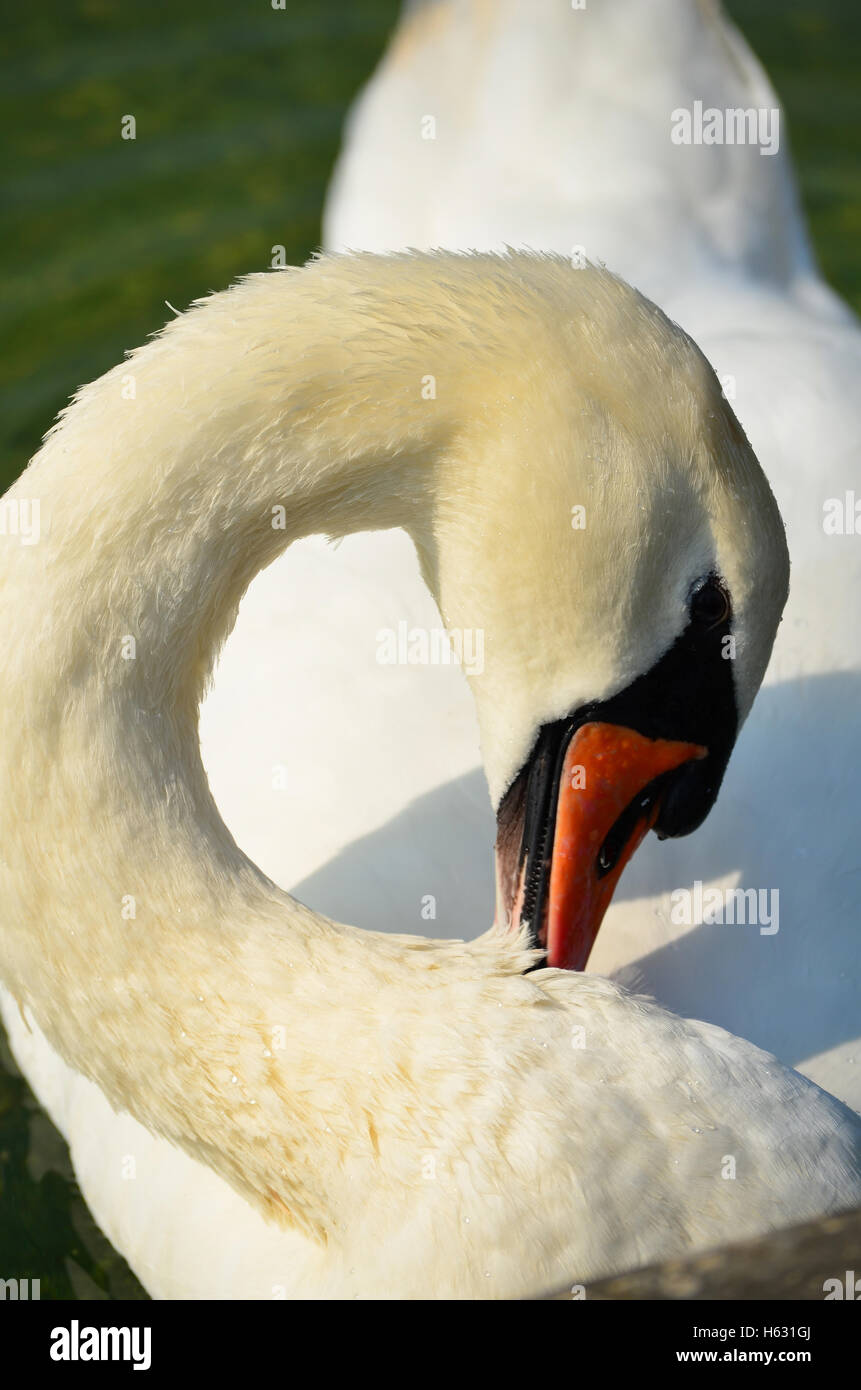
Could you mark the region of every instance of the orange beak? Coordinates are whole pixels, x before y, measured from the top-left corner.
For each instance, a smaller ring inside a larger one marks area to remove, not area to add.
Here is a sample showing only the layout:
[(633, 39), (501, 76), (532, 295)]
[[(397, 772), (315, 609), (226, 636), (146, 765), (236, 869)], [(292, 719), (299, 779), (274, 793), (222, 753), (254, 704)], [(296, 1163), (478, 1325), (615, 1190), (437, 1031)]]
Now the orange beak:
[(631, 729), (594, 721), (578, 728), (569, 742), (562, 765), (555, 819), (546, 914), (538, 926), (537, 939), (547, 950), (546, 965), (582, 971), (585, 965), (622, 870), (658, 817), (661, 793), (648, 785), (688, 761), (706, 757), (708, 751), (698, 744), (647, 738)]

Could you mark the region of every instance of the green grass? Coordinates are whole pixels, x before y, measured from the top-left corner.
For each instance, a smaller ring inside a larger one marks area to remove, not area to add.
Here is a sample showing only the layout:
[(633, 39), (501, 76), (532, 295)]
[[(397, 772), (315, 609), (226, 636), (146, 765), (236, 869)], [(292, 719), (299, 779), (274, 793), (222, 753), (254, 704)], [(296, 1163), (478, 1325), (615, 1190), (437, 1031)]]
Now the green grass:
[(147, 1297), (123, 1260), (97, 1228), (77, 1188), (65, 1142), (38, 1105), (16, 1068), (0, 1029), (0, 1278), (39, 1279), (41, 1299), (139, 1299)]
[(725, 5), (766, 68), (787, 112), (791, 145), (804, 203), (821, 269), (837, 291), (861, 313), (861, 65), (861, 7), (856, 0), (725, 0)]
[[(300, 263), (319, 245), (321, 207), (346, 108), (375, 64), (397, 11), (396, 0), (343, 0), (273, 9), (267, 0), (153, 0), (137, 6), (119, 0), (51, 0), (19, 9), (0, 45), (0, 114), (7, 160), (0, 225), (3, 270), (0, 299), (0, 491), (18, 474), (72, 389), (106, 369), (165, 322), (167, 300), (178, 308), (247, 271), (268, 267), (273, 244), (285, 245), (288, 262)], [(138, 127), (135, 141), (121, 139), (121, 119), (133, 113)]]
[[(396, 13), (398, 0), (316, 0), (274, 11), (266, 0), (45, 0), (11, 8), (0, 41), (0, 114), (7, 167), (0, 210), (0, 492), (17, 475), (74, 387), (97, 376), (166, 321), (165, 300), (180, 309), (201, 294), (227, 286), (240, 273), (268, 266), (272, 245), (284, 245), (289, 262), (301, 262), (318, 246), (323, 198), (347, 106), (375, 64)], [(854, 0), (730, 0), (729, 7), (766, 66), (787, 108), (802, 191), (822, 267), (834, 286), (861, 311), (861, 129), (858, 88), (861, 8)], [(93, 1224), (75, 1185), (65, 1147), (0, 1047), (0, 1277), (41, 1277), (43, 1297), (140, 1297), (141, 1288)], [(120, 140), (120, 119), (129, 112), (137, 118), (137, 140)]]

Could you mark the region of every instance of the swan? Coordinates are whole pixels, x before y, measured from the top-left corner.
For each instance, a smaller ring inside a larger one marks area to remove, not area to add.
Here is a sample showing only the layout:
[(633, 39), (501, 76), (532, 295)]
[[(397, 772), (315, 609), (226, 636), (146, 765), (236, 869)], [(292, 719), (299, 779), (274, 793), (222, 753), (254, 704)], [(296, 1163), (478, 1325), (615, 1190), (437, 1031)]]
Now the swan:
[[(5, 1021), (18, 1062), (69, 1144), (77, 1178), (96, 1219), (151, 1293), (163, 1297), (516, 1296), (777, 1227), (859, 1201), (858, 1117), (751, 1045), (586, 974), (544, 966), (537, 941), (563, 963), (587, 950), (608, 890), (647, 825), (684, 834), (710, 810), (735, 736), (761, 681), (786, 595), (789, 568), (781, 519), (767, 482), (699, 350), (651, 304), (603, 269), (573, 270), (558, 256), (437, 255), (323, 257), (300, 270), (255, 275), (195, 306), (74, 399), (3, 503), (39, 518), (38, 544), (9, 529), (0, 550), (0, 629), (3, 645), (0, 973)], [(277, 888), (236, 845), (211, 798), (196, 736), (197, 706), (250, 578), (296, 536), (405, 526), (448, 628), (485, 632), (485, 664), (470, 676), (492, 799), (499, 809), (497, 922), (472, 943), (368, 932), (327, 919)], [(587, 506), (587, 527), (571, 530), (570, 498)], [(435, 400), (420, 391), (429, 370), (439, 381)]]
[[(768, 78), (719, 5), (670, 0), (647, 6), (615, 0), (580, 11), (541, 0), (501, 0), (493, 6), (442, 1), (410, 7), (378, 72), (355, 108), (329, 196), (325, 225), (328, 246), (489, 248), (530, 245), (605, 260), (683, 325), (710, 359), (776, 491), (793, 554), (794, 583), (761, 698), (741, 736), (721, 800), (699, 834), (696, 873), (685, 845), (658, 846), (651, 836), (622, 880), (589, 965), (655, 996), (667, 1006), (745, 1035), (861, 1110), (856, 897), (861, 636), (854, 611), (861, 575), (858, 537), (825, 532), (825, 504), (853, 492), (861, 428), (857, 396), (861, 341), (855, 322), (816, 270), (800, 211), (783, 121), (779, 150), (763, 156), (754, 145), (678, 148), (669, 138), (671, 112), (700, 100), (711, 107), (780, 110)], [(494, 830), (480, 769), (478, 731), (462, 668), (377, 664), (363, 639), (364, 628), (429, 630), (439, 623), (406, 535), (351, 536), (334, 554), (318, 539), (290, 549), (248, 592), (201, 718), (204, 757), (220, 807), (241, 843), (272, 876), (330, 914), (379, 928), (424, 930), (421, 902), (435, 894), (437, 934), (462, 935), (462, 908), (478, 923), (493, 909), (494, 879), (480, 849)], [(752, 890), (780, 908), (777, 923), (700, 923), (692, 909), (698, 880), (704, 891)], [(315, 782), (316, 748), (324, 738), (340, 771), (338, 797)], [(272, 764), (284, 766), (314, 815), (298, 817), (272, 777)], [(288, 678), (304, 718), (291, 730), (283, 727), (280, 690)], [(319, 597), (313, 607), (284, 598), (305, 584)], [(423, 139), (422, 119), (435, 116), (435, 139)], [(360, 743), (350, 734), (353, 717), (368, 734)], [(445, 729), (442, 747), (427, 733)]]
[[(333, 250), (356, 246), (381, 251), (416, 245), (493, 248), (519, 243), (603, 260), (659, 303), (686, 288), (743, 275), (759, 285), (791, 293), (819, 315), (846, 320), (846, 310), (819, 277), (805, 228), (789, 154), (785, 116), (767, 75), (717, 0), (606, 0), (581, 12), (549, 0), (499, 0), (491, 8), (475, 0), (428, 0), (407, 5), (383, 60), (347, 118), (343, 149), (333, 172), (324, 214), (324, 241)], [(697, 100), (709, 109), (781, 112), (762, 128), (769, 142), (677, 145), (672, 137), (674, 111), (692, 111)]]

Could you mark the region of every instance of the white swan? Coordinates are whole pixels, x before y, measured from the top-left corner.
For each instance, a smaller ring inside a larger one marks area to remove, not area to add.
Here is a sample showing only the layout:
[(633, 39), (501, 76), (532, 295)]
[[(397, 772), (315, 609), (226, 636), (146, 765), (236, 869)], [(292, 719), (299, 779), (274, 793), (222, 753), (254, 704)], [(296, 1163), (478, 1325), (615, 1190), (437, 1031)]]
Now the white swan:
[[(721, 801), (699, 835), (695, 870), (687, 846), (647, 845), (628, 872), (596, 946), (591, 968), (622, 975), (669, 1006), (741, 1032), (861, 1110), (856, 835), (861, 737), (861, 631), (853, 613), (861, 576), (858, 537), (826, 535), (824, 504), (853, 492), (861, 429), (856, 385), (861, 369), (861, 333), (815, 271), (798, 205), (783, 122), (779, 152), (762, 155), (756, 145), (679, 147), (670, 140), (672, 110), (695, 105), (775, 111), (780, 105), (762, 70), (718, 5), (671, 0), (648, 6), (616, 0), (579, 11), (544, 0), (501, 0), (493, 6), (441, 1), (412, 9), (353, 116), (325, 218), (330, 246), (538, 246), (605, 259), (686, 326), (712, 361), (773, 484), (788, 527), (795, 580), (763, 696), (746, 728)], [(333, 555), (316, 541), (281, 558), (248, 594), (202, 719), (204, 756), (220, 806), (240, 841), (275, 878), (333, 915), (348, 910), (363, 925), (423, 930), (421, 901), (437, 896), (436, 932), (459, 935), (458, 904), (479, 923), (492, 904), (493, 880), (479, 852), (493, 825), (479, 770), (477, 733), (465, 683), (455, 668), (379, 667), (363, 638), (364, 629), (428, 628), (438, 623), (405, 536), (352, 537)], [(706, 888), (754, 890), (779, 911), (778, 922), (698, 925), (683, 895), (700, 879)], [(325, 739), (340, 770), (338, 802), (313, 782), (319, 740)], [(282, 765), (315, 814), (297, 819), (271, 771)], [(280, 690), (289, 676), (302, 715), (301, 730), (283, 727)], [(304, 581), (321, 597), (313, 608), (284, 599)], [(368, 732), (361, 742), (351, 736), (352, 717)], [(434, 139), (422, 139), (428, 114), (435, 118)], [(445, 729), (441, 748), (427, 733)]]
[[(255, 276), (196, 307), (77, 397), (4, 501), (6, 509), (41, 507), (38, 545), (8, 533), (0, 550), (2, 801), (0, 805), (0, 964), (6, 1025), (19, 1062), (68, 1141), (81, 1187), (98, 1221), (153, 1294), (197, 1297), (516, 1295), (787, 1223), (861, 1198), (857, 1118), (744, 1041), (671, 1015), (601, 979), (549, 969), (530, 973), (525, 929), (505, 931), (524, 851), (527, 887), (546, 894), (548, 873), (532, 832), (557, 820), (549, 871), (550, 952), (566, 950), (552, 916), (579, 873), (591, 917), (646, 820), (681, 830), (709, 809), (733, 735), (761, 680), (786, 593), (787, 561), (781, 522), (767, 483), (699, 351), (654, 308), (604, 271), (573, 272), (558, 258), (437, 256), (325, 258), (299, 272)], [(195, 733), (197, 707), (213, 660), (252, 574), (307, 530), (407, 525), (449, 626), (486, 633), (486, 665), (472, 680), (492, 796), (501, 801), (500, 928), (469, 945), (361, 932), (318, 916), (276, 888), (237, 848), (210, 797)], [(564, 779), (547, 804), (548, 767), (569, 765), (575, 748), (588, 772), (585, 791)], [(643, 804), (642, 783), (664, 765), (675, 769)], [(571, 531), (570, 498), (587, 505), (587, 529)], [(729, 625), (738, 642), (735, 661), (721, 656)], [(428, 370), (440, 383), (432, 402), (420, 390)]]
[[(787, 290), (824, 313), (841, 316), (841, 305), (818, 277), (800, 212), (783, 114), (767, 76), (717, 0), (605, 0), (580, 12), (551, 0), (429, 0), (407, 7), (382, 63), (348, 117), (345, 142), (328, 194), (323, 229), (328, 247), (388, 250), (414, 245), (501, 248), (511, 242), (602, 258), (658, 301), (686, 288), (714, 284), (715, 276), (743, 274), (766, 289)], [(763, 111), (762, 142), (678, 145), (672, 137), (675, 111), (692, 111), (698, 100), (704, 109), (756, 111)]]

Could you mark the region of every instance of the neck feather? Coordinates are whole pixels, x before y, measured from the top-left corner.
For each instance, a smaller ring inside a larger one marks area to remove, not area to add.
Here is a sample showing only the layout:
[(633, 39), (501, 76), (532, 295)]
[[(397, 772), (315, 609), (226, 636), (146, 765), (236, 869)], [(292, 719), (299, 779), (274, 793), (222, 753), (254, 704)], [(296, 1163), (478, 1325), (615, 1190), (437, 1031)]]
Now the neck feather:
[(197, 307), (76, 398), (10, 496), (40, 502), (40, 544), (3, 548), (2, 624), (9, 655), (0, 744), (18, 795), (2, 815), (4, 930), (0, 944), (0, 973), (67, 1061), (97, 1081), (115, 1104), (208, 1161), (265, 1209), (321, 1233), (310, 1214), (325, 1210), (326, 1146), (318, 1120), (294, 1096), (279, 1047), (288, 1047), (308, 1092), (318, 1069), (338, 1076), (339, 1064), (307, 1022), (312, 1006), (328, 1018), (325, 994), (306, 982), (342, 974), (346, 955), (363, 953), (354, 932), (317, 918), (267, 881), (234, 844), (210, 796), (196, 736), (197, 709), (210, 671), (250, 579), (293, 539), (306, 534), (416, 524), (429, 495), (429, 473), (445, 439), (457, 393), (450, 389), (447, 409), (423, 388), (423, 378), (451, 371), (452, 343), (415, 333), (415, 305), (393, 322), (378, 302), (319, 263), (305, 272), (258, 276)]

